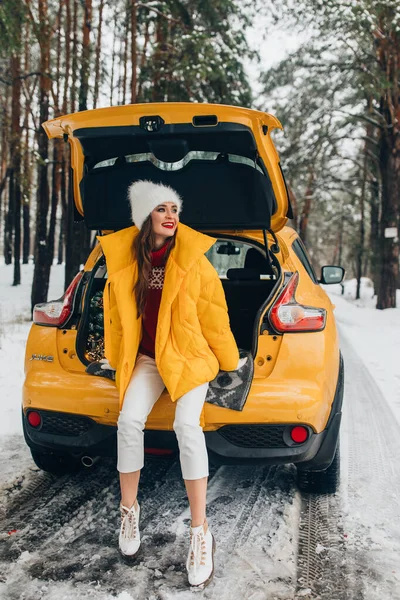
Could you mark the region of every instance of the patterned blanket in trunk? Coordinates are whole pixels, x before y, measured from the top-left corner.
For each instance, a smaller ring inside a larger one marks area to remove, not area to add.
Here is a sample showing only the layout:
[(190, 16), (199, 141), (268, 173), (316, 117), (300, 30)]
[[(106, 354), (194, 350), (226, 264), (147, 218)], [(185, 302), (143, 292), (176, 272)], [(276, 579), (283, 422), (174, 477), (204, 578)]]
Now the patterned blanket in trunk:
[[(233, 371), (220, 371), (214, 380), (210, 381), (206, 398), (206, 402), (225, 408), (238, 411), (242, 411), (246, 401), (253, 378), (254, 368), (253, 358), (250, 352), (239, 348), (240, 358), (247, 357), (247, 361), (240, 369)], [(102, 291), (95, 293), (91, 300), (89, 315), (89, 333), (86, 350), (86, 358), (92, 362), (87, 366), (86, 372), (91, 375), (105, 377), (115, 381), (115, 371), (108, 369), (102, 369), (100, 361), (104, 356), (103, 319)]]

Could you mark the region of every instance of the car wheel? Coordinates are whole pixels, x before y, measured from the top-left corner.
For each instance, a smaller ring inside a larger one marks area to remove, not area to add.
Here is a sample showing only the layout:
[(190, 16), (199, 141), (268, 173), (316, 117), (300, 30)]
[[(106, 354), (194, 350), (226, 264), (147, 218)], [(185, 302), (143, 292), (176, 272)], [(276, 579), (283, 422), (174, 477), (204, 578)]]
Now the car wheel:
[(335, 493), (339, 487), (340, 477), (340, 453), (339, 440), (338, 442), (334, 458), (331, 464), (326, 470), (320, 471), (305, 470), (298, 468), (297, 471), (297, 481), (299, 489), (304, 492), (311, 493), (318, 493), (322, 494), (327, 493)]
[(31, 455), (37, 467), (42, 470), (57, 476), (74, 473), (78, 471), (82, 468), (81, 462), (76, 458), (67, 454), (60, 454), (40, 452), (31, 449)]

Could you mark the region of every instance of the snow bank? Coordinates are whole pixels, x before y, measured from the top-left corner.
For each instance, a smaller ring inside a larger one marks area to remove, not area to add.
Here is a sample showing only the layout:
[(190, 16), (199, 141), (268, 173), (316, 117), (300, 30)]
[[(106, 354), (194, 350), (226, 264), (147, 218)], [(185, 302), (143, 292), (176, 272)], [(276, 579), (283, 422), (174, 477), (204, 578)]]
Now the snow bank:
[(368, 367), (373, 378), (382, 392), (400, 425), (400, 290), (397, 290), (398, 302), (398, 309), (376, 310), (376, 298), (371, 280), (363, 278), (360, 300), (354, 301), (356, 280), (346, 281), (344, 297), (342, 296), (340, 286), (326, 286), (325, 288), (329, 293), (332, 302), (335, 306), (335, 317), (341, 334), (347, 338), (362, 360)]

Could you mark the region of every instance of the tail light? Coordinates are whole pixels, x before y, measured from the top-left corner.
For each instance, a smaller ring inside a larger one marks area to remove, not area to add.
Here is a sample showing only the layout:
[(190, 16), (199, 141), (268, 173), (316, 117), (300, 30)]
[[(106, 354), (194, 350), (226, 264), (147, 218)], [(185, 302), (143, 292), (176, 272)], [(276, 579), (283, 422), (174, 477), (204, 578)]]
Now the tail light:
[(289, 332), (304, 332), (319, 331), (324, 329), (326, 321), (326, 309), (305, 306), (297, 303), (295, 299), (295, 291), (297, 287), (299, 279), (299, 273), (295, 272), (271, 308), (269, 314), (269, 320), (276, 331), (284, 333)]
[(304, 443), (307, 439), (309, 434), (307, 428), (302, 426), (296, 426), (291, 429), (291, 439), (296, 443)]
[(33, 411), (29, 411), (28, 416), (27, 414), (27, 419), (29, 423), (32, 427), (36, 428), (40, 426), (42, 421), (41, 417), (39, 412)]
[(60, 299), (40, 304), (35, 305), (33, 312), (33, 322), (40, 325), (61, 326), (67, 321), (73, 312), (75, 293), (79, 283), (83, 275), (83, 271), (76, 275), (62, 297)]

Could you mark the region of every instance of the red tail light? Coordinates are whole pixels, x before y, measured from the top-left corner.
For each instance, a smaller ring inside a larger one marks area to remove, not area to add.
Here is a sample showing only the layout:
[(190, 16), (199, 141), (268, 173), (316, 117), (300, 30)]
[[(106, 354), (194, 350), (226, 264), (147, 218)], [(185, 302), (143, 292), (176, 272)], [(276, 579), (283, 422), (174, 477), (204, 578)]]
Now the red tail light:
[(72, 314), (74, 303), (75, 293), (79, 283), (83, 275), (83, 272), (79, 272), (75, 277), (61, 298), (57, 300), (35, 305), (33, 312), (33, 322), (36, 324), (43, 325), (60, 326), (64, 324)]
[(284, 333), (287, 332), (304, 332), (319, 331), (324, 329), (326, 321), (326, 309), (305, 306), (297, 303), (295, 299), (295, 291), (297, 287), (299, 279), (299, 275), (297, 271), (292, 276), (284, 289), (279, 296), (270, 310), (269, 315), (270, 322), (276, 331)]
[(39, 413), (35, 411), (30, 411), (27, 416), (27, 419), (30, 425), (35, 428), (40, 426), (41, 422), (41, 417)]
[(306, 441), (308, 437), (308, 431), (305, 427), (301, 426), (296, 426), (292, 428), (291, 433), (291, 437), (294, 442), (298, 443), (302, 443)]

